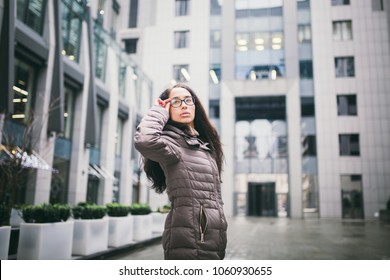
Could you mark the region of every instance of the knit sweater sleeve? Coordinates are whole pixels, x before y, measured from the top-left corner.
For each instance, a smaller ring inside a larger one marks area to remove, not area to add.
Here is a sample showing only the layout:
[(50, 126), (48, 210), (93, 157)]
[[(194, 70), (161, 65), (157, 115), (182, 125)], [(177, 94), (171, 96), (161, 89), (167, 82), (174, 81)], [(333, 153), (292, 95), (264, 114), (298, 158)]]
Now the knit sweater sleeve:
[(166, 137), (162, 136), (162, 131), (169, 118), (169, 114), (166, 109), (155, 104), (142, 119), (137, 128), (134, 138), (134, 144), (136, 149), (146, 158), (161, 163), (168, 163), (178, 161), (180, 158), (179, 149), (176, 148), (173, 142), (166, 139)]

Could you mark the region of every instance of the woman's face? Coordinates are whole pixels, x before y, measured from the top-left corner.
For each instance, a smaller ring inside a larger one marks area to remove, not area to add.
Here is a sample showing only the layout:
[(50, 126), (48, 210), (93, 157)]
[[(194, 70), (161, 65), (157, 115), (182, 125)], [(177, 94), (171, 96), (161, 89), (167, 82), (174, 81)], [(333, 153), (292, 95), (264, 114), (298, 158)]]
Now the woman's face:
[(195, 106), (193, 102), (193, 99), (189, 91), (183, 88), (173, 88), (169, 95), (170, 100), (171, 98), (169, 111), (170, 113), (170, 118), (174, 121), (179, 123), (186, 124), (194, 128), (194, 123), (193, 123), (195, 116)]

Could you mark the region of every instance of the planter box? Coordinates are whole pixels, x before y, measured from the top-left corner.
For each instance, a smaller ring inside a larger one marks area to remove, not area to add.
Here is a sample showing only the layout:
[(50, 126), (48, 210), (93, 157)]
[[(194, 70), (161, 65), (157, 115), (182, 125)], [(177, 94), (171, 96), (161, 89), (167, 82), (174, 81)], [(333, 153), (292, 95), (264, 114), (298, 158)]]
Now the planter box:
[(109, 217), (109, 227), (108, 246), (113, 247), (117, 247), (129, 244), (133, 241), (133, 216), (129, 215), (125, 217)]
[(4, 226), (0, 227), (0, 260), (6, 260), (8, 259), (8, 255), (10, 240), (11, 226)]
[(152, 232), (161, 234), (164, 230), (165, 221), (168, 214), (169, 213), (165, 213), (153, 212), (152, 215), (153, 224), (152, 227)]
[(146, 215), (132, 215), (134, 220), (134, 225), (133, 238), (135, 241), (139, 241), (152, 238), (152, 227), (153, 221), (151, 213)]
[(31, 223), (20, 223), (20, 230), (17, 254), (17, 259), (39, 259), (46, 260), (53, 259), (62, 260), (71, 259), (73, 231), (74, 224), (73, 221), (50, 223), (43, 223), (39, 224)]
[(100, 219), (92, 219), (78, 220), (74, 220), (74, 227), (73, 238), (72, 255), (81, 255), (83, 256), (88, 255), (102, 251), (107, 250), (108, 246), (108, 230), (109, 222), (108, 218), (104, 218)]

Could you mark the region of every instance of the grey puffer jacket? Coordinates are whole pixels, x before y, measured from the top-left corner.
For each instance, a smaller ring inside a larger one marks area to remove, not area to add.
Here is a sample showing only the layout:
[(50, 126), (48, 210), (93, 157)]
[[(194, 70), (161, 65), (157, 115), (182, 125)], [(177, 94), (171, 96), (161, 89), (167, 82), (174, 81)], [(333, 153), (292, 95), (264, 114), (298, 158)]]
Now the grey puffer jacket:
[(167, 123), (170, 116), (165, 108), (155, 105), (150, 110), (143, 118), (137, 129), (135, 136), (135, 147), (143, 156), (160, 164), (166, 177), (167, 192), (172, 208), (167, 217), (163, 237), (164, 259), (224, 259), (227, 240), (227, 223), (224, 215), (221, 194), (221, 183), (217, 165), (208, 146), (195, 136), (192, 136), (178, 128)]

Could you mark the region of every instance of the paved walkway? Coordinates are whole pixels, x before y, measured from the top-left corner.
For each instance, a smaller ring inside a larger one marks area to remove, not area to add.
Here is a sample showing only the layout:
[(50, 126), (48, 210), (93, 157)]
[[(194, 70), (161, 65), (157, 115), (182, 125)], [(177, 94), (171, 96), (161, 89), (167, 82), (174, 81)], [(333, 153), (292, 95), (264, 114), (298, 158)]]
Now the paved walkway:
[[(363, 221), (359, 220), (339, 220), (315, 219), (309, 220), (282, 218), (233, 217), (229, 219), (227, 255), (225, 259), (230, 260), (348, 260), (390, 260), (390, 225), (374, 220)], [(135, 249), (108, 257), (107, 259), (126, 260), (163, 260), (163, 255), (160, 238), (156, 241)]]

